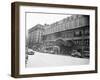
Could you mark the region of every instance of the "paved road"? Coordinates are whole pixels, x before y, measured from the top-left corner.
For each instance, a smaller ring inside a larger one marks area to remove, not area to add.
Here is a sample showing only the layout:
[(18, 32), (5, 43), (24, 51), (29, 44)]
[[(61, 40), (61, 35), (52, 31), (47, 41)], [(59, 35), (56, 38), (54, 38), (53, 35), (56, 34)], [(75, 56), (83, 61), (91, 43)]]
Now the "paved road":
[(35, 55), (29, 55), (29, 58), (27, 63), (27, 67), (46, 67), (50, 66), (48, 67), (53, 66), (61, 66), (74, 65), (80, 65), (89, 64), (89, 59), (77, 58), (69, 56), (55, 55), (51, 54), (41, 53), (35, 52)]

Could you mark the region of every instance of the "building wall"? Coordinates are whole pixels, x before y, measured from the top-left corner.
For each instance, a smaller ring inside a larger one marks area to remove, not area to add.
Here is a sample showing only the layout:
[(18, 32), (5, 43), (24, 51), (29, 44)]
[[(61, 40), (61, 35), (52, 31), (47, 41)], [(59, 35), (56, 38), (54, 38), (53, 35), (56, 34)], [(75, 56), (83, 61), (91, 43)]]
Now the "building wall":
[(49, 43), (50, 41), (50, 43), (53, 42), (53, 43), (60, 39), (61, 39), (66, 42), (67, 41), (73, 41), (76, 46), (75, 45), (75, 49), (80, 50), (82, 52), (85, 50), (89, 51), (89, 16), (79, 15), (73, 15), (75, 16), (71, 16), (62, 20), (58, 22), (56, 22), (50, 25), (50, 27), (46, 29), (44, 34), (43, 35), (45, 38), (45, 42)]
[(30, 29), (29, 30), (28, 34), (29, 36), (29, 46), (32, 47), (33, 47), (33, 45), (37, 43), (41, 43), (42, 42), (42, 38), (43, 32), (44, 30), (42, 25), (38, 24), (37, 25)]
[(35, 26), (31, 29), (29, 31), (29, 38), (30, 42), (29, 40), (31, 46), (33, 46), (33, 44), (38, 43), (42, 43), (46, 45), (51, 45), (58, 40), (61, 39), (66, 43), (68, 41), (73, 41), (76, 46), (74, 47), (77, 49), (84, 50), (88, 50), (89, 52), (89, 16), (83, 15), (72, 15), (72, 16), (65, 18), (57, 22), (55, 22), (49, 25), (45, 24), (46, 25), (39, 25), (39, 24)]
[(66, 30), (80, 27), (89, 25), (88, 18), (87, 16), (81, 15), (74, 15), (69, 17), (68, 17), (64, 19), (54, 23), (50, 25), (50, 27), (45, 30), (44, 35), (50, 34), (56, 32), (62, 31)]

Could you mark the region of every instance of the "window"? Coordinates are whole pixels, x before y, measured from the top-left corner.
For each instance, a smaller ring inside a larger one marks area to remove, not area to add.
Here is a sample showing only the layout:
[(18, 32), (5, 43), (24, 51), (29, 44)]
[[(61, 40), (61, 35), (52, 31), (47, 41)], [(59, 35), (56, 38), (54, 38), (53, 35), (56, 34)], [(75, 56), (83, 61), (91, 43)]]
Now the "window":
[(89, 29), (85, 29), (84, 31), (84, 35), (89, 35)]

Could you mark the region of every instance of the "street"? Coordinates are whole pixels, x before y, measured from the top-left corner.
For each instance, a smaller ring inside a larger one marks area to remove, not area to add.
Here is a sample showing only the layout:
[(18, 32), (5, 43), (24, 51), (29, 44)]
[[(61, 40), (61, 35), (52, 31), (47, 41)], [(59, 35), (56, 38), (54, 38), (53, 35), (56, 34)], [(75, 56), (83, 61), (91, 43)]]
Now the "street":
[(89, 64), (89, 59), (79, 58), (68, 56), (61, 55), (57, 55), (45, 53), (34, 52), (36, 53), (33, 55), (28, 55), (28, 57), (27, 66), (25, 67), (31, 67), (29, 68), (36, 67), (49, 67), (60, 66), (64, 66), (77, 65), (85, 65)]

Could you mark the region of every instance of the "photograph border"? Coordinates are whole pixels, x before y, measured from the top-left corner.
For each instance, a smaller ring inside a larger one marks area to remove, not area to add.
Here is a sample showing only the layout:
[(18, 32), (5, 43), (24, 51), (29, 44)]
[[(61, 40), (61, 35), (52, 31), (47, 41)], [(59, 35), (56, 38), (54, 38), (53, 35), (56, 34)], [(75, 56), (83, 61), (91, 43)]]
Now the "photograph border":
[[(97, 48), (98, 50), (97, 43), (98, 45), (97, 41), (98, 37), (97, 32), (98, 29), (97, 28), (98, 21), (97, 20), (97, 15), (98, 11), (96, 6), (86, 6), (76, 5), (72, 5), (56, 4), (40, 3), (23, 2), (22, 2), (13, 2), (11, 5), (11, 76), (16, 78), (35, 77), (50, 76), (66, 75), (79, 74), (93, 73), (97, 73), (98, 71), (97, 66), (98, 66), (97, 64), (98, 62), (97, 59), (98, 61)], [(79, 9), (83, 9), (94, 10), (95, 12), (95, 70), (84, 71), (80, 71), (66, 72), (60, 72), (48, 73), (32, 74), (23, 74), (21, 75), (19, 74), (20, 70), (20, 66), (19, 62), (20, 62), (19, 54), (20, 56), (19, 49), (20, 51), (19, 46), (20, 40), (19, 36), (20, 34), (20, 29), (19, 31), (20, 27), (19, 26), (20, 22), (19, 17), (20, 16), (19, 12), (20, 6), (34, 6), (45, 7), (49, 7), (62, 8), (66, 8)]]

